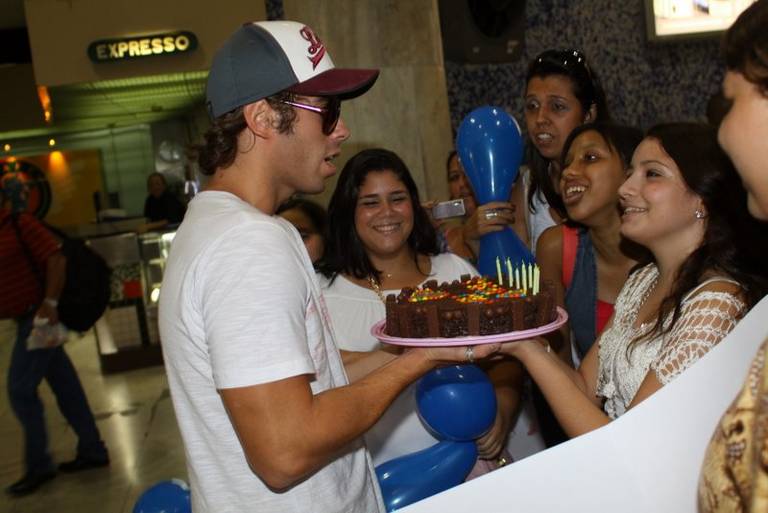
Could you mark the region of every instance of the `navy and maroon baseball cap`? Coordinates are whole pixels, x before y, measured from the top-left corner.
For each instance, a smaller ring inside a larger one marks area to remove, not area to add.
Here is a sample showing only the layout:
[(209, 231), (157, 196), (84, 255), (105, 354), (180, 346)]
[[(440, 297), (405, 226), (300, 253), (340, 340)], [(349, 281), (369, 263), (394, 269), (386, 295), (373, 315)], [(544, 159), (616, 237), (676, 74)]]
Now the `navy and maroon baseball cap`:
[(245, 24), (232, 34), (214, 56), (208, 78), (206, 91), (208, 111), (212, 118), (216, 118), (236, 108), (286, 90), (305, 96), (337, 96), (342, 99), (350, 99), (361, 95), (371, 88), (380, 73), (378, 69), (350, 69), (336, 68), (324, 44), (310, 27), (294, 21), (265, 21)]

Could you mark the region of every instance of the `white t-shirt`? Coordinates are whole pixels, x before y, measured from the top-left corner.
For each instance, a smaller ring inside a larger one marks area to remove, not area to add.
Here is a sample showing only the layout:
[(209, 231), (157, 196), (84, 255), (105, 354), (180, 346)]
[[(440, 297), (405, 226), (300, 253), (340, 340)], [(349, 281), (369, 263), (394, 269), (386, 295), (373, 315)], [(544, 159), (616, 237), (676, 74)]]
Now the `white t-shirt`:
[[(321, 285), (338, 343), (341, 349), (353, 351), (370, 351), (379, 348), (380, 344), (370, 333), (371, 326), (385, 317), (385, 307), (378, 295), (373, 291), (355, 284), (339, 274), (330, 286), (327, 278), (320, 276)], [(414, 383), (403, 390), (377, 423), (364, 436), (375, 466), (390, 460), (434, 445), (438, 440), (431, 436), (418, 418)], [(423, 281), (434, 279), (440, 282), (458, 280), (462, 274), (478, 275), (476, 269), (465, 260), (451, 253), (444, 253), (431, 258), (432, 267), (430, 276)], [(399, 293), (399, 290), (383, 290), (383, 295)]]
[(313, 394), (348, 383), (333, 336), (328, 327), (328, 317), (312, 266), (296, 230), (287, 221), (266, 215), (228, 192), (208, 191), (195, 196), (174, 239), (165, 270), (159, 312), (160, 331), (171, 395), (185, 446), (194, 512), (219, 513), (253, 511), (286, 512), (290, 511), (357, 512), (384, 511), (371, 461), (361, 439), (351, 445), (347, 452), (286, 492), (273, 493), (251, 469), (217, 390), (256, 385), (304, 374), (310, 375)]

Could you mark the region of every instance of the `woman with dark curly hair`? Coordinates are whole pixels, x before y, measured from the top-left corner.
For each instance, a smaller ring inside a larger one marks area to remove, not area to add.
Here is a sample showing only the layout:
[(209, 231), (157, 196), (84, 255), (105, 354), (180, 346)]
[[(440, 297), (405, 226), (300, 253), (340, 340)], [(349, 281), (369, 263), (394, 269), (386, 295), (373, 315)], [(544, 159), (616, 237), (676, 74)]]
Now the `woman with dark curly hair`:
[[(369, 331), (372, 325), (385, 317), (385, 299), (388, 294), (395, 294), (405, 287), (415, 287), (430, 279), (440, 282), (457, 280), (462, 274), (477, 275), (477, 271), (465, 260), (451, 253), (438, 254), (436, 231), (420, 202), (417, 187), (405, 163), (393, 152), (383, 149), (363, 150), (351, 158), (343, 168), (328, 207), (328, 233), (326, 251), (320, 267), (323, 292), (340, 348), (347, 351), (371, 351), (382, 347)], [(437, 442), (421, 425), (413, 404), (413, 386), (403, 391), (379, 421), (366, 435), (367, 444), (376, 465), (397, 457), (431, 446)], [(490, 432), (477, 441), (480, 457), (487, 460), (496, 460), (507, 445), (507, 439), (518, 409), (523, 377), (520, 365), (512, 360), (485, 367), (496, 387), (498, 406), (497, 419)], [(346, 353), (346, 359), (354, 358), (354, 354)]]
[(635, 151), (625, 181), (619, 189), (621, 212), (621, 234), (648, 249), (653, 257), (652, 263), (638, 268), (630, 276), (618, 296), (612, 318), (577, 370), (572, 369), (547, 350), (543, 340), (526, 341), (511, 346), (506, 352), (520, 359), (543, 392), (566, 433), (573, 437), (603, 426), (638, 404), (685, 371), (725, 337), (740, 319), (767, 291), (763, 271), (757, 264), (765, 253), (766, 229), (749, 217), (744, 200), (744, 190), (729, 160), (718, 146), (715, 128), (702, 124), (679, 123), (657, 126), (651, 129)]
[[(724, 82), (724, 95), (733, 103), (719, 126), (719, 140), (722, 147), (731, 158), (747, 191), (747, 202), (750, 213), (758, 220), (768, 221), (768, 167), (765, 162), (765, 142), (768, 138), (768, 18), (768, 0), (759, 0), (742, 13), (725, 35), (723, 47), (727, 70)], [(718, 512), (732, 512), (755, 513), (768, 511), (768, 341), (765, 341), (756, 354), (741, 391), (723, 416), (714, 433), (705, 457), (699, 483), (699, 511), (703, 513)], [(747, 243), (764, 245), (765, 239), (747, 239)], [(765, 252), (757, 265), (765, 266)]]

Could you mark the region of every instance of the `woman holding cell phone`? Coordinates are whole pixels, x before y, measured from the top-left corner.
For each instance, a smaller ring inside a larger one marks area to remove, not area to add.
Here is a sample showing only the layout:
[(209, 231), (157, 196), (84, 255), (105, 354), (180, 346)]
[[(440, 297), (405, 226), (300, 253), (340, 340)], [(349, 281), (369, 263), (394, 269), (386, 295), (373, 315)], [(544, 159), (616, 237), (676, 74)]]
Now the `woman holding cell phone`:
[(515, 216), (515, 206), (508, 202), (492, 202), (478, 206), (470, 183), (463, 170), (456, 151), (451, 151), (446, 162), (446, 168), (450, 197), (452, 201), (462, 200), (464, 209), (464, 213), (456, 217), (460, 218), (460, 224), (450, 224), (443, 220), (447, 218), (440, 217), (441, 213), (458, 212), (456, 208), (441, 208), (439, 203), (432, 216), (440, 227), (447, 243), (447, 249), (453, 253), (475, 262), (479, 253), (479, 241), (482, 236), (490, 233), (503, 230), (505, 226), (510, 226), (525, 245), (528, 245), (528, 236), (524, 218), (520, 216)]

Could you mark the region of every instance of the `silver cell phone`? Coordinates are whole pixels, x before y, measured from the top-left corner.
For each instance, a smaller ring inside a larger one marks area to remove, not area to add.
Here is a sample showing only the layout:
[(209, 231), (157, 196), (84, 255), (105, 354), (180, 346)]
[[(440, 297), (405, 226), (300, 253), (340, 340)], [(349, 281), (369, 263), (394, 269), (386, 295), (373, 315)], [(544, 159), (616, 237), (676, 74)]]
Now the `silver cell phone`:
[(455, 217), (459, 217), (465, 215), (465, 208), (463, 199), (456, 199), (437, 203), (432, 209), (432, 217), (435, 219), (443, 219)]

